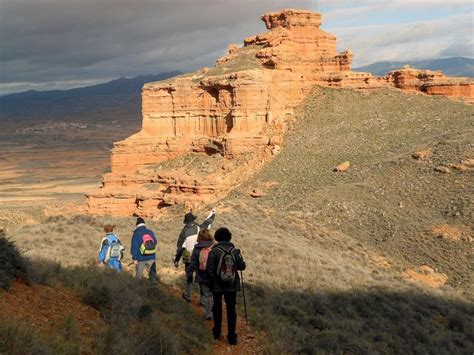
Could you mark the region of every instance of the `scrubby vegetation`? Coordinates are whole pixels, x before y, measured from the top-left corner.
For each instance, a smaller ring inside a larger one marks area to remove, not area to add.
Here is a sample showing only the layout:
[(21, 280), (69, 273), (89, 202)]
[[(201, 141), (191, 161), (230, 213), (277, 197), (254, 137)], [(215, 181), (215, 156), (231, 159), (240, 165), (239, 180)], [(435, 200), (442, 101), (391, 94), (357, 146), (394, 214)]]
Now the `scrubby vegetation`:
[[(65, 287), (73, 289), (82, 302), (98, 310), (107, 324), (94, 338), (94, 353), (115, 353), (142, 354), (146, 353), (177, 354), (199, 352), (205, 353), (209, 351), (210, 335), (202, 320), (192, 311), (190, 307), (161, 287), (151, 287), (146, 281), (138, 282), (128, 273), (118, 273), (108, 270), (102, 270), (92, 267), (62, 267), (59, 263), (43, 260), (31, 260), (28, 269), (28, 276), (34, 284), (41, 284), (53, 287)], [(78, 353), (82, 351), (78, 339), (74, 339), (74, 319), (65, 319), (63, 324), (58, 327), (55, 333), (47, 337), (30, 326), (22, 323), (8, 321), (4, 319), (0, 325), (0, 354), (14, 349), (13, 353), (69, 353)], [(10, 254), (18, 253), (11, 243), (7, 244)], [(19, 260), (22, 266), (28, 263), (19, 256)], [(5, 238), (0, 238), (1, 243), (5, 243)], [(2, 264), (1, 272), (5, 271)], [(7, 267), (6, 271), (12, 268)]]
[(5, 238), (5, 233), (3, 229), (0, 229), (0, 289), (8, 290), (12, 282), (16, 278), (22, 278), (28, 280), (26, 268), (26, 264), (19, 252), (14, 246), (13, 242)]
[(59, 327), (57, 332), (46, 335), (40, 332), (34, 327), (27, 324), (9, 319), (2, 318), (0, 321), (0, 353), (5, 354), (23, 355), (28, 354), (79, 354), (81, 350), (80, 344), (77, 338), (77, 330), (73, 319), (68, 319)]
[(399, 353), (442, 354), (469, 353), (474, 347), (474, 340), (472, 336), (474, 330), (473, 313), (473, 306), (465, 301), (445, 299), (443, 297), (418, 290), (401, 289), (380, 287), (329, 292), (325, 290), (288, 290), (265, 288), (253, 288), (251, 296), (256, 326), (268, 333), (264, 343), (268, 353), (302, 353), (306, 354), (325, 353), (352, 353), (356, 354), (379, 353)]

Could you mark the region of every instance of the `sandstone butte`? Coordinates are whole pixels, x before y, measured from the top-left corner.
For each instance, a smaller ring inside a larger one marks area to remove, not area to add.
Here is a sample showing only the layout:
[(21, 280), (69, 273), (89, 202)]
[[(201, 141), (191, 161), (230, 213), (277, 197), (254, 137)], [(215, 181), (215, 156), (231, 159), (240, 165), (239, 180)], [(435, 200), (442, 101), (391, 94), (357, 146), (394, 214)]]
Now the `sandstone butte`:
[[(303, 10), (288, 9), (263, 15), (262, 19), (268, 31), (245, 39), (241, 47), (231, 44), (227, 55), (217, 60), (216, 66), (162, 81), (145, 84), (142, 90), (142, 129), (137, 133), (115, 144), (112, 150), (111, 172), (104, 176), (101, 189), (87, 196), (87, 212), (96, 215), (139, 215), (149, 217), (158, 217), (168, 205), (182, 204), (195, 207), (217, 201), (258, 169), (280, 151), (286, 126), (292, 120), (294, 108), (304, 100), (315, 85), (363, 90), (385, 87), (395, 87), (405, 90), (473, 99), (473, 83), (465, 79), (446, 78), (442, 73), (406, 68), (390, 72), (385, 78), (375, 78), (371, 74), (351, 71), (352, 55), (350, 51), (336, 53), (336, 36), (321, 30), (321, 14)], [(208, 169), (194, 168), (192, 158), (186, 163), (173, 163), (174, 158), (195, 156), (207, 159)]]

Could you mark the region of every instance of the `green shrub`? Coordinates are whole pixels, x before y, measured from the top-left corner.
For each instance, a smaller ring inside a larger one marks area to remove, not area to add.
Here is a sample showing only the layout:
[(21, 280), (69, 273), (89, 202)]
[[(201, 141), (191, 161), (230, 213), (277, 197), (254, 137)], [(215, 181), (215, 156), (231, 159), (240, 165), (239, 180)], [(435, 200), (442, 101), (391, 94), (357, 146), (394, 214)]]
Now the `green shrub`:
[(256, 288), (248, 286), (249, 295), (248, 300), (252, 310), (250, 316), (255, 326), (267, 333), (266, 350), (270, 353), (299, 353), (308, 354), (333, 353), (470, 353), (474, 347), (474, 308), (471, 303), (448, 299), (414, 290), (408, 291), (394, 291), (378, 289), (370, 290), (356, 290), (341, 292), (290, 291)]
[(4, 231), (0, 229), (0, 288), (5, 290), (9, 289), (12, 281), (16, 278), (21, 278), (28, 281), (27, 268), (27, 264), (15, 246), (14, 243), (6, 239)]
[(91, 267), (81, 267), (65, 268), (56, 263), (36, 259), (32, 264), (31, 272), (33, 281), (50, 285), (62, 285), (73, 288), (84, 303), (89, 305), (99, 311), (108, 325), (103, 334), (97, 337), (95, 347), (99, 353), (112, 352), (136, 354), (150, 353), (167, 354), (179, 354), (196, 352), (205, 353), (209, 351), (212, 340), (209, 332), (203, 323), (202, 319), (186, 304), (160, 287), (151, 287), (147, 280), (138, 281), (127, 273)]
[(80, 344), (77, 335), (77, 327), (73, 318), (67, 318), (62, 326), (60, 332), (55, 332), (47, 336), (38, 332), (34, 327), (8, 319), (0, 319), (0, 354), (24, 355), (35, 354), (33, 355), (65, 354), (72, 355), (80, 353)]

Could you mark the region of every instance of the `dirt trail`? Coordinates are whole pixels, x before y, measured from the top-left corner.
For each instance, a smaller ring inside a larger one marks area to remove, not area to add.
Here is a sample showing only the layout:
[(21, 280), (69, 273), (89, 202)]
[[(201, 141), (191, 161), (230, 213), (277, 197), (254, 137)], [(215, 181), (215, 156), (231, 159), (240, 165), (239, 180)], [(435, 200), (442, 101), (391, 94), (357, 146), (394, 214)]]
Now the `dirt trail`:
[[(227, 331), (227, 321), (225, 309), (225, 303), (223, 300), (223, 311), (222, 332), (223, 336), (219, 340), (214, 342), (213, 354), (218, 355), (229, 354), (233, 355), (248, 354), (263, 354), (263, 351), (257, 341), (257, 337), (250, 326), (246, 321), (242, 314), (238, 314), (237, 321), (238, 344), (235, 346), (230, 346), (227, 341), (226, 337)], [(199, 315), (203, 315), (203, 310), (200, 304), (198, 292), (194, 289), (192, 296), (191, 306)], [(175, 276), (182, 270), (163, 267), (159, 269), (159, 277), (163, 276), (163, 273)], [(183, 288), (176, 285), (172, 285), (167, 287), (170, 293), (181, 299)], [(211, 333), (212, 332), (213, 322), (211, 321), (207, 321), (203, 320)], [(132, 274), (134, 274), (133, 266), (129, 267), (125, 266), (123, 269)]]
[[(232, 347), (228, 344), (226, 336), (227, 332), (227, 321), (225, 309), (225, 302), (223, 302), (223, 310), (222, 332), (223, 336), (218, 340), (214, 342), (213, 354), (219, 355), (228, 354), (236, 355), (243, 354), (262, 354), (263, 352), (257, 341), (256, 336), (253, 332), (250, 325), (246, 321), (243, 315), (238, 314), (237, 323), (238, 345)], [(198, 294), (195, 291), (192, 296), (191, 305), (194, 310), (199, 314), (203, 314), (203, 310), (199, 303), (200, 303)], [(178, 286), (174, 285), (169, 288), (170, 292), (180, 298), (183, 291), (183, 289)], [(205, 321), (208, 328), (212, 332), (213, 321)]]

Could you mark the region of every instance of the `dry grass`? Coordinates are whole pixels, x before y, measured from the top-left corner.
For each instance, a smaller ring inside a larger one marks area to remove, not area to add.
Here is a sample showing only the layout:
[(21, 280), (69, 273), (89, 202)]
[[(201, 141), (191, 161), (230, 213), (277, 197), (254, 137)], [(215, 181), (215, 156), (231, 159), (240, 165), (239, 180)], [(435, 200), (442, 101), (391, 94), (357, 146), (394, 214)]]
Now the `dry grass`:
[[(82, 302), (98, 310), (107, 324), (92, 340), (95, 353), (109, 353), (142, 354), (146, 353), (171, 354), (208, 353), (210, 349), (211, 339), (203, 320), (193, 311), (191, 307), (173, 295), (166, 288), (150, 286), (145, 280), (138, 281), (126, 272), (118, 273), (111, 270), (102, 270), (91, 267), (63, 267), (59, 264), (35, 257), (27, 260), (20, 256), (12, 243), (5, 243), (5, 237), (0, 237), (2, 256), (15, 254), (15, 258), (8, 258), (0, 264), (0, 275), (10, 275), (12, 269), (22, 267), (22, 274), (12, 274), (17, 277), (27, 277), (34, 283), (46, 285), (53, 287), (73, 289)], [(77, 326), (73, 317), (68, 317), (46, 337), (40, 324), (33, 330), (32, 325), (15, 320), (6, 322), (2, 316), (0, 323), (0, 353), (27, 354), (50, 353), (81, 354), (81, 346)], [(49, 299), (42, 299), (46, 304)]]

